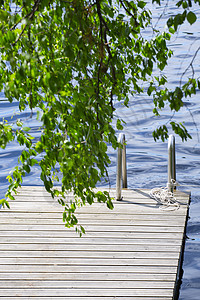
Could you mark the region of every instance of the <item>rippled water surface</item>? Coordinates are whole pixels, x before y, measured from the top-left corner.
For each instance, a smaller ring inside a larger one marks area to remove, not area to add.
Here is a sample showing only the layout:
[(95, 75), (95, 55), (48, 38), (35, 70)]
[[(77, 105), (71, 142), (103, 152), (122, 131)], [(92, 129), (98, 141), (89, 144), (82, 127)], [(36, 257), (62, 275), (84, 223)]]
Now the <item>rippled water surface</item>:
[[(184, 269), (183, 278), (179, 299), (184, 300), (200, 300), (200, 288), (200, 135), (200, 93), (198, 92), (194, 97), (185, 100), (185, 105), (180, 112), (176, 113), (173, 117), (174, 120), (184, 122), (189, 131), (192, 136), (192, 140), (182, 143), (180, 138), (176, 137), (177, 180), (182, 185), (178, 189), (191, 191), (190, 217), (187, 228), (187, 236), (183, 268)], [(127, 143), (128, 188), (152, 188), (160, 186), (165, 186), (167, 181), (167, 143), (159, 142), (155, 143), (152, 137), (152, 131), (157, 127), (170, 121), (171, 115), (170, 110), (164, 110), (161, 114), (160, 118), (155, 117), (152, 112), (153, 105), (151, 98), (138, 96), (130, 100), (130, 104), (128, 109), (123, 107), (120, 103), (116, 103), (116, 115), (124, 119), (126, 123), (124, 130), (126, 135)], [(197, 48), (200, 47), (200, 20), (192, 26), (185, 24), (171, 42), (170, 46), (174, 52), (174, 56), (171, 60), (167, 68), (166, 72), (169, 79), (169, 87), (173, 87), (178, 84), (181, 75), (191, 62)], [(12, 143), (4, 150), (0, 150), (0, 193), (2, 198), (7, 186), (6, 177), (12, 168), (17, 162), (21, 149), (16, 143)], [(36, 118), (36, 111), (30, 119), (30, 112), (26, 111), (19, 115), (17, 104), (0, 101), (0, 118), (4, 118), (11, 122), (19, 117), (24, 120), (31, 129), (34, 136), (39, 137), (39, 124)], [(109, 153), (111, 160), (111, 165), (109, 169), (109, 177), (111, 186), (115, 187), (116, 165), (116, 154), (113, 150), (109, 149)], [(24, 184), (29, 185), (41, 185), (39, 170), (35, 167), (29, 175), (24, 180)], [(198, 54), (194, 63), (195, 71), (200, 75), (200, 55)], [(166, 14), (158, 25), (162, 27), (163, 22), (169, 15), (173, 13), (173, 8), (169, 7)], [(182, 81), (192, 74), (190, 68)], [(152, 9), (155, 14), (160, 11)], [(196, 12), (198, 13), (199, 8), (197, 7)], [(161, 7), (160, 12), (165, 9)], [(0, 97), (5, 97), (1, 93)]]

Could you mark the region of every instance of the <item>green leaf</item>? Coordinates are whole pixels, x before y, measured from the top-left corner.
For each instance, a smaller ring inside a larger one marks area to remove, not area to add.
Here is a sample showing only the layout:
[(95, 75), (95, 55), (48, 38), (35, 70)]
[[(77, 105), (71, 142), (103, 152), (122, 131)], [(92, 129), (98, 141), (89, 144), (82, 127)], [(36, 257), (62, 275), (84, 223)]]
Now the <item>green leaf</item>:
[(121, 120), (117, 119), (117, 121), (116, 126), (118, 130), (123, 130), (123, 125), (121, 124)]
[(28, 127), (23, 127), (22, 130), (26, 132), (30, 131), (32, 129)]
[(6, 21), (7, 22), (10, 15), (9, 12), (8, 12), (4, 10), (0, 9), (0, 20), (2, 21)]
[(191, 11), (187, 14), (187, 19), (190, 24), (191, 25), (196, 22), (197, 19), (196, 14)]
[(7, 206), (5, 207), (10, 208), (8, 201), (5, 199), (1, 199), (0, 201), (0, 205), (2, 205), (3, 207)]
[(23, 125), (22, 121), (18, 119), (16, 123), (18, 125), (16, 126), (22, 127)]
[(171, 27), (170, 26), (169, 31), (170, 33), (174, 34), (175, 32), (175, 30)]
[[(93, 204), (95, 198), (112, 209), (113, 205), (109, 194), (105, 192), (94, 192), (96, 185), (103, 179), (107, 180), (110, 161), (107, 148), (111, 146), (116, 150), (118, 146), (115, 130), (123, 130), (123, 121), (116, 110), (124, 109), (124, 105), (128, 107), (129, 99), (137, 101), (139, 93), (142, 97), (150, 96), (148, 102), (152, 98), (153, 112), (158, 118), (166, 108), (176, 112), (183, 106), (184, 98), (196, 94), (200, 85), (199, 77), (194, 73), (183, 86), (179, 86), (179, 81), (172, 91), (165, 88), (167, 80), (161, 71), (165, 69), (172, 54), (169, 48), (171, 37), (186, 20), (192, 25), (196, 20), (196, 14), (189, 11), (189, 8), (200, 1), (177, 0), (173, 3), (180, 8), (167, 21), (169, 32), (156, 28), (152, 28), (153, 20), (145, 0), (129, 1), (114, 1), (110, 0), (92, 1), (51, 1), (47, 0), (39, 1), (28, 0), (0, 1), (0, 90), (10, 102), (14, 102), (16, 110), (37, 113), (37, 118), (40, 124), (34, 137), (29, 134), (30, 128), (15, 116), (8, 122), (4, 120), (0, 121), (0, 146), (3, 150), (10, 142), (15, 141), (21, 147), (18, 162), (11, 175), (7, 177), (10, 184), (5, 198), (11, 196), (23, 182), (23, 178), (29, 174), (36, 164), (45, 187), (52, 197), (58, 197), (60, 205), (64, 208), (63, 220), (67, 227), (77, 226), (77, 232), (81, 234), (84, 232), (78, 224), (75, 214), (76, 209), (88, 203)], [(155, 140), (160, 139), (165, 140), (168, 135), (168, 128), (162, 124), (153, 134)], [(189, 137), (187, 129), (180, 124), (172, 123), (172, 129), (184, 139)], [(74, 193), (74, 200), (68, 204), (65, 198), (69, 191)], [(152, 0), (155, 7), (164, 3), (159, 0)], [(60, 189), (55, 189), (55, 179), (60, 183)], [(13, 13), (13, 5), (18, 7)], [(152, 33), (146, 35), (151, 29)]]
[(84, 235), (85, 234), (85, 230), (83, 226), (80, 226), (81, 231)]
[(146, 5), (147, 3), (143, 1), (138, 1), (138, 8), (139, 6), (142, 10)]
[(35, 159), (31, 159), (30, 162), (30, 166), (35, 166), (33, 165), (38, 164), (38, 161)]
[(108, 208), (112, 210), (114, 209), (114, 206), (110, 198), (106, 203)]

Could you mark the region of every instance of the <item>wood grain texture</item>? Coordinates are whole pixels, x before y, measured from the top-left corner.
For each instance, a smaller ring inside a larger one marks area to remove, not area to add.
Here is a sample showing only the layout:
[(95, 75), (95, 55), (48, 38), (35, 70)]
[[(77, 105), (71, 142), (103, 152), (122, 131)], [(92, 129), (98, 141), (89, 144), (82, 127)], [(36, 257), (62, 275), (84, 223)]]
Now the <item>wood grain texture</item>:
[[(67, 229), (62, 222), (62, 215), (63, 209), (56, 200), (51, 198), (43, 187), (29, 187), (25, 186), (20, 189), (15, 201), (11, 202), (11, 210), (5, 209), (0, 209), (0, 230), (1, 234), (0, 245), (0, 299), (18, 299), (93, 300), (157, 300), (172, 300), (177, 279), (177, 274), (184, 236), (189, 200), (189, 195), (181, 192), (176, 191), (176, 198), (180, 206), (179, 209), (165, 209), (157, 202), (149, 197), (149, 190), (123, 190), (123, 201), (114, 201), (114, 210), (109, 210), (105, 204), (95, 202), (92, 206), (80, 207), (77, 212), (77, 217), (87, 232), (81, 239), (73, 229)], [(109, 191), (111, 196), (115, 196), (115, 190), (103, 189)], [(67, 202), (74, 198), (71, 192), (67, 197)]]

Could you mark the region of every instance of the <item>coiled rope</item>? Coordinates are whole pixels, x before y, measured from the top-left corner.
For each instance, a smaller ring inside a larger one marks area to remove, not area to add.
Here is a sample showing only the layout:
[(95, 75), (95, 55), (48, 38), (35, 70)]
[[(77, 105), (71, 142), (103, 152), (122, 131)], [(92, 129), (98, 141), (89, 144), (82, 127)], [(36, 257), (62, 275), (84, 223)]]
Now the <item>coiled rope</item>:
[[(174, 195), (174, 193), (170, 192), (167, 187), (164, 188), (162, 187), (158, 188), (153, 188), (150, 192), (149, 194), (151, 198), (155, 199), (161, 206), (159, 207), (162, 209), (176, 210), (179, 209), (180, 205), (178, 201), (176, 199)], [(187, 184), (181, 184), (173, 179), (171, 181), (171, 185), (174, 187), (178, 186), (187, 187), (200, 187), (200, 185), (196, 184), (197, 185)]]
[(151, 198), (155, 199), (161, 206), (160, 205), (160, 209), (174, 210), (178, 210), (180, 206), (180, 205), (177, 201), (174, 195), (174, 193), (170, 192), (167, 187), (164, 188), (162, 187), (158, 188), (153, 188), (150, 192), (149, 194)]

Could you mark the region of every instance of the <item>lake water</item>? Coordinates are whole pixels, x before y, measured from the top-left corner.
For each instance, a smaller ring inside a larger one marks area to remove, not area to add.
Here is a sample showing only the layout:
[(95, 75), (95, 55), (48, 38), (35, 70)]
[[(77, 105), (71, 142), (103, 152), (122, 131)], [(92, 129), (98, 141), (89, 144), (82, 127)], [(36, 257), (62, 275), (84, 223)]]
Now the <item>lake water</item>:
[[(191, 191), (190, 217), (187, 228), (187, 236), (183, 267), (184, 270), (179, 300), (200, 300), (200, 288), (200, 94), (199, 92), (190, 99), (185, 99), (185, 105), (180, 112), (176, 113), (173, 118), (177, 121), (184, 121), (193, 139), (183, 143), (177, 136), (176, 138), (177, 181), (182, 185), (178, 189)], [(120, 103), (116, 103), (116, 115), (126, 121), (124, 132), (126, 134), (127, 148), (128, 188), (150, 188), (165, 186), (167, 182), (167, 143), (159, 142), (155, 143), (152, 137), (152, 132), (156, 127), (169, 122), (171, 115), (170, 111), (166, 108), (161, 114), (160, 118), (155, 117), (152, 112), (153, 106), (151, 97), (138, 96), (130, 100), (130, 104), (128, 109), (123, 107)], [(200, 47), (200, 22), (198, 21), (192, 26), (185, 24), (173, 39), (170, 46), (174, 51), (174, 55), (165, 71), (169, 79), (169, 86), (173, 88), (179, 83), (179, 79), (182, 73), (189, 64), (197, 48)], [(4, 150), (0, 150), (0, 196), (3, 197), (7, 186), (7, 182), (6, 177), (12, 168), (16, 164), (21, 149), (14, 141)], [(36, 118), (36, 111), (30, 119), (30, 112), (26, 111), (19, 115), (17, 104), (0, 101), (0, 119), (4, 117), (11, 122), (17, 118), (20, 118), (26, 121), (27, 126), (31, 127), (31, 133), (39, 139), (39, 124)], [(109, 169), (109, 178), (111, 187), (115, 187), (116, 167), (116, 152), (109, 148), (109, 155), (111, 159), (111, 165)], [(41, 185), (39, 169), (36, 166), (29, 175), (25, 177), (24, 184), (29, 185)], [(195, 70), (198, 75), (200, 74), (200, 55), (198, 54), (194, 64)], [(174, 8), (168, 7), (165, 15), (162, 20), (158, 25), (162, 27), (163, 22), (172, 13)], [(156, 10), (153, 6), (153, 13), (158, 14), (164, 9)], [(191, 75), (190, 69), (185, 78)], [(195, 9), (198, 14), (199, 6)], [(0, 97), (5, 97), (1, 93)]]

